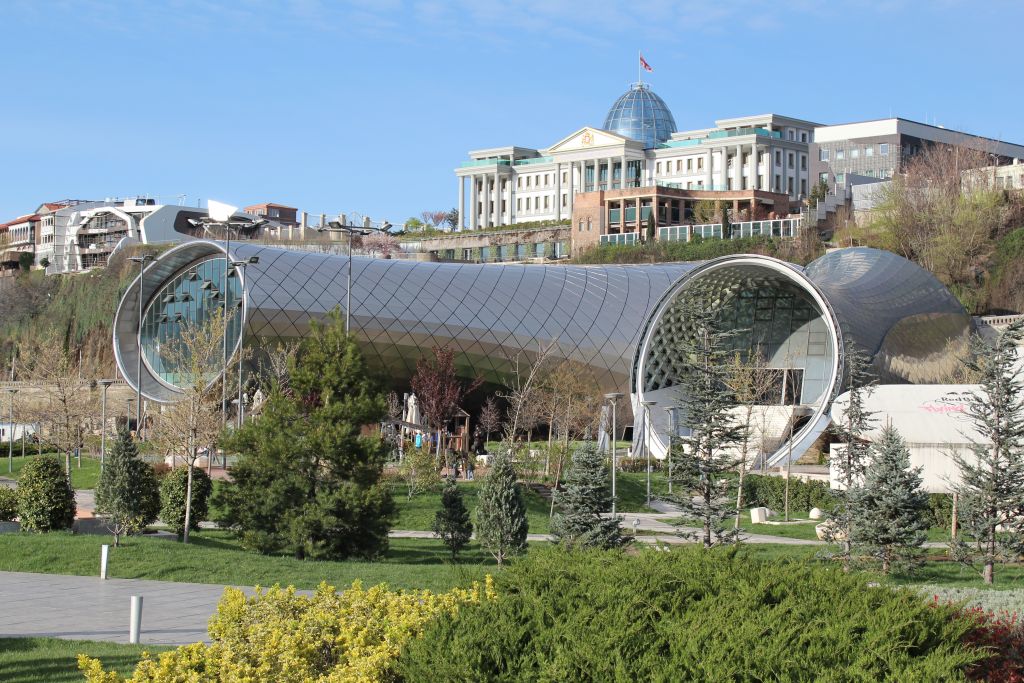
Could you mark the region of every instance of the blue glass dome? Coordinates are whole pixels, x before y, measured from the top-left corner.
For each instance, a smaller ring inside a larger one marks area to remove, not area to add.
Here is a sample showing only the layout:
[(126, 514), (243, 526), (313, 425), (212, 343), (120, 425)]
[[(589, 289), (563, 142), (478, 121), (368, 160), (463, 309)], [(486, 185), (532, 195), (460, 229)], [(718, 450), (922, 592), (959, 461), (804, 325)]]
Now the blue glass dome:
[(644, 148), (652, 148), (665, 141), (676, 131), (676, 125), (671, 112), (665, 102), (644, 83), (636, 83), (627, 92), (617, 99), (608, 112), (602, 128), (644, 143)]

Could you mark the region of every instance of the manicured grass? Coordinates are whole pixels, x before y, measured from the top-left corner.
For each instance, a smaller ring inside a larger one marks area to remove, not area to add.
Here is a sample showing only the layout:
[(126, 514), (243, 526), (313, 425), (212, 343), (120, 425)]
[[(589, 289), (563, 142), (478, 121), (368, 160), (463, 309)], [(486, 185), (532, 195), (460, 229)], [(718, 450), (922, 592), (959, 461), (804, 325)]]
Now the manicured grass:
[[(95, 489), (100, 473), (100, 464), (98, 459), (82, 455), (80, 468), (78, 459), (71, 457), (71, 481), (73, 489)], [(13, 456), (13, 473), (8, 474), (6, 451), (2, 451), (0, 459), (0, 476), (15, 479), (20, 478), (23, 467), (38, 455), (34, 454), (27, 454), (24, 458), (19, 455)], [(43, 455), (53, 455), (63, 465), (65, 461), (64, 456), (52, 453), (48, 454)]]
[(76, 662), (79, 653), (102, 659), (105, 669), (113, 669), (127, 676), (135, 667), (143, 652), (158, 653), (171, 648), (160, 646), (123, 645), (103, 642), (46, 638), (0, 638), (0, 680), (10, 683), (80, 683), (83, 679)]
[[(132, 537), (122, 542), (121, 547), (111, 549), (108, 570), (111, 577), (250, 586), (255, 585), (268, 586), (277, 583), (309, 589), (324, 581), (342, 589), (358, 579), (368, 586), (384, 582), (395, 588), (423, 588), (441, 591), (481, 579), (496, 568), (489, 555), (474, 544), (461, 554), (458, 564), (452, 564), (444, 546), (437, 539), (391, 539), (388, 555), (380, 561), (349, 561), (337, 562), (300, 560), (284, 556), (267, 556), (243, 550), (234, 534), (223, 531), (202, 531), (191, 536), (189, 546), (165, 537)], [(109, 536), (58, 533), (42, 534), (0, 534), (0, 571), (15, 571), (79, 575), (97, 575), (101, 544), (112, 542)]]
[[(618, 472), (616, 478), (617, 512), (648, 512), (653, 511), (646, 506), (646, 472)], [(652, 472), (651, 483), (652, 499), (662, 498), (667, 495), (668, 488), (666, 475), (661, 472)]]
[[(439, 489), (418, 494), (410, 499), (404, 486), (395, 484), (392, 492), (399, 514), (393, 529), (404, 530), (429, 531), (436, 513), (441, 507), (441, 495)], [(527, 507), (527, 514), (530, 533), (549, 533), (549, 523), (550, 503), (530, 488), (524, 488), (524, 496)], [(482, 479), (467, 481), (460, 479), (458, 485), (462, 491), (465, 504), (474, 520)]]

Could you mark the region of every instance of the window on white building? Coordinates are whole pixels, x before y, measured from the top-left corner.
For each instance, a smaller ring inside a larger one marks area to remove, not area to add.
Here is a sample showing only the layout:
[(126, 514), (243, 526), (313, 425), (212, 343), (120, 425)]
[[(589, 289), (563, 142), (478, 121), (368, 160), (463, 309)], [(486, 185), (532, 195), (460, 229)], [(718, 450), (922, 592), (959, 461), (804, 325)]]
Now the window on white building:
[(808, 136), (807, 132), (801, 132), (801, 142), (807, 142), (808, 140)]
[(676, 160), (676, 171), (677, 173), (681, 172), (682, 168), (682, 160)]
[(549, 196), (545, 195), (543, 199), (543, 205), (545, 210), (549, 209)]
[(805, 179), (801, 179), (801, 195), (806, 195), (807, 193), (807, 180)]
[(801, 170), (806, 172), (807, 168), (807, 156), (803, 154), (800, 155), (801, 165)]
[(661, 175), (662, 171), (662, 163), (657, 161), (656, 166), (656, 174)]
[(788, 177), (787, 180), (787, 190), (790, 195), (792, 195), (794, 191), (794, 180), (792, 177)]
[(704, 158), (700, 156), (697, 160), (697, 169), (701, 171), (704, 167)]
[(836, 150), (836, 154), (835, 156), (837, 161), (843, 160), (845, 157), (845, 153), (843, 149), (838, 149)]
[(686, 161), (686, 170), (689, 172), (693, 170), (693, 159), (689, 157)]
[(874, 147), (872, 146), (867, 146), (865, 149), (865, 156), (868, 157), (872, 157), (874, 153)]
[(788, 165), (787, 167), (791, 169), (794, 168), (794, 155), (792, 152), (788, 153), (787, 158)]
[(879, 146), (879, 152), (881, 156), (888, 156), (889, 152), (889, 143), (881, 143)]
[(567, 204), (567, 195), (562, 193), (561, 198), (561, 206), (566, 208)]
[(531, 176), (527, 176), (526, 179), (526, 186), (527, 188), (531, 187)]
[(853, 148), (852, 150), (851, 148), (851, 159), (855, 159), (859, 158), (859, 151), (861, 151), (857, 148)]
[(562, 171), (562, 184), (567, 184), (568, 180), (567, 172)]
[(528, 213), (531, 209), (531, 198), (528, 197), (526, 200), (526, 210)]
[(777, 166), (781, 166), (782, 162), (781, 151), (776, 150), (775, 155), (775, 163)]
[(794, 131), (790, 128), (788, 131), (788, 139), (792, 141), (793, 140), (795, 139)]
[(825, 162), (829, 162), (829, 152), (831, 151), (825, 148), (821, 148), (819, 151), (819, 161)]
[(517, 198), (516, 203), (516, 207), (517, 211), (521, 211), (522, 209), (522, 200), (521, 198)]

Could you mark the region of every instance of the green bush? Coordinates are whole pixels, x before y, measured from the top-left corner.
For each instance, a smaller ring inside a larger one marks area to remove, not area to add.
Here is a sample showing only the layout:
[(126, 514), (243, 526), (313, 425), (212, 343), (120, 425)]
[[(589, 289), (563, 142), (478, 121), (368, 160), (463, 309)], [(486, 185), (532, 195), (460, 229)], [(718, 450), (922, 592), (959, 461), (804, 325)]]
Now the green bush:
[[(748, 508), (753, 507), (766, 507), (780, 512), (784, 509), (786, 481), (784, 477), (765, 476), (748, 473), (744, 480), (744, 506)], [(815, 507), (827, 512), (834, 510), (836, 499), (827, 482), (813, 481), (803, 481), (791, 476), (789, 484), (790, 488), (790, 511), (805, 513)]]
[[(160, 519), (179, 535), (183, 535), (185, 524), (188, 467), (173, 468), (164, 478), (160, 487), (160, 498), (161, 502)], [(199, 523), (207, 518), (209, 497), (212, 491), (212, 481), (205, 471), (197, 467), (193, 468), (192, 501), (189, 527), (190, 531), (199, 529)]]
[(675, 241), (656, 241), (633, 245), (595, 245), (573, 256), (573, 262), (583, 264), (608, 264), (686, 261), (706, 260), (736, 253), (755, 253), (775, 256), (779, 254), (779, 242), (771, 238), (763, 237), (752, 237), (733, 239), (702, 239), (698, 237), (689, 242)]
[(929, 493), (929, 506), (931, 514), (929, 520), (932, 526), (938, 527), (944, 529), (949, 529), (951, 525), (952, 510), (953, 508), (952, 495), (943, 493)]
[(495, 600), (461, 607), (455, 614), (441, 615), (419, 637), (408, 642), (398, 662), (399, 673), (403, 681), (883, 681), (964, 681), (963, 669), (986, 656), (961, 642), (973, 626), (947, 606), (932, 606), (908, 590), (869, 586), (866, 578), (830, 567), (801, 563), (755, 561), (735, 551), (676, 547), (669, 554), (646, 550), (632, 556), (619, 551), (565, 552), (555, 548), (541, 548), (497, 575)]
[(17, 495), (14, 489), (8, 488), (4, 486), (0, 486), (0, 522), (9, 521), (13, 521), (17, 515)]
[(68, 529), (73, 525), (76, 509), (74, 494), (69, 481), (60, 462), (54, 456), (39, 456), (31, 459), (23, 468), (17, 489), (18, 503), (18, 515), (23, 529), (42, 532), (55, 530)]

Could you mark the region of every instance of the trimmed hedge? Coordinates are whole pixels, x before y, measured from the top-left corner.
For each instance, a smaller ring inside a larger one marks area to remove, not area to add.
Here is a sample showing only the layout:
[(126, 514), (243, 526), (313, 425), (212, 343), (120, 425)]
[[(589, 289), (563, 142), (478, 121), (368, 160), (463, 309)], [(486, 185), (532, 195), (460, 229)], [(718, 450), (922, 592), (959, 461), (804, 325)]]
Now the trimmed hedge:
[(68, 529), (72, 527), (75, 518), (76, 508), (74, 493), (63, 467), (56, 457), (50, 456), (33, 457), (23, 468), (17, 487), (18, 505), (18, 515), (22, 529), (41, 532)]
[[(764, 475), (748, 474), (744, 479), (744, 504), (746, 508), (764, 506), (776, 511), (783, 511), (785, 504), (785, 478)], [(812, 481), (803, 481), (791, 476), (789, 484), (790, 510), (806, 513), (814, 506), (827, 512), (832, 511), (836, 503), (836, 495), (830, 490), (828, 482)]]
[(17, 515), (17, 495), (15, 490), (4, 486), (0, 486), (0, 522), (13, 521)]
[(441, 615), (418, 638), (408, 642), (397, 664), (403, 681), (920, 681), (964, 681), (964, 670), (987, 656), (962, 641), (973, 625), (947, 606), (933, 606), (907, 590), (868, 586), (867, 579), (834, 568), (802, 563), (754, 561), (735, 551), (676, 547), (669, 554), (647, 550), (631, 555), (616, 551), (565, 552), (551, 547), (537, 550), (496, 577), (496, 600), (463, 606), (455, 614)]

